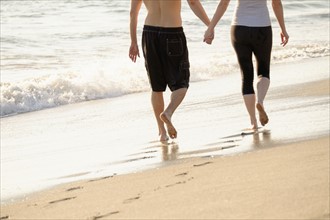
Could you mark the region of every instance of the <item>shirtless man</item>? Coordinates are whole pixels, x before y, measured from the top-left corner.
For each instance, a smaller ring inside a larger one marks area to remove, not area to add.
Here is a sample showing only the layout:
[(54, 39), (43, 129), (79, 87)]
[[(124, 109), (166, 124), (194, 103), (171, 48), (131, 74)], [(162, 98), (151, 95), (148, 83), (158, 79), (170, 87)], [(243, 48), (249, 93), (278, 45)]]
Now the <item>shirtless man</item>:
[[(177, 137), (177, 132), (171, 121), (172, 116), (174, 112), (181, 103), (184, 98), (189, 86), (189, 76), (190, 78), (188, 52), (185, 35), (182, 28), (181, 9), (181, 0), (131, 0), (130, 23), (130, 27), (131, 45), (129, 51), (129, 57), (134, 63), (139, 55), (140, 57), (137, 39), (137, 25), (138, 15), (143, 2), (148, 12), (143, 29), (142, 42), (143, 53), (145, 60), (145, 64), (152, 90), (151, 100), (159, 131), (159, 141), (167, 141), (169, 137), (173, 139)], [(206, 13), (199, 0), (188, 0), (188, 4), (197, 17), (199, 17), (204, 24), (208, 26), (210, 21)], [(164, 110), (164, 104), (163, 93), (168, 85), (172, 92), (170, 102)], [(167, 128), (167, 134), (164, 124), (164, 122)]]

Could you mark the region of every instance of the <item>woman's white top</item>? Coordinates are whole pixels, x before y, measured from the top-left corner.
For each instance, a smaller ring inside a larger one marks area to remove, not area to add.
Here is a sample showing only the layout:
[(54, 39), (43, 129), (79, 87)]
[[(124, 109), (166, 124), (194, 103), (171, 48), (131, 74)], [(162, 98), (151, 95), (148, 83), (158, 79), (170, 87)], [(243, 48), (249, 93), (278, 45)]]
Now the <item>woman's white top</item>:
[(271, 22), (267, 5), (267, 0), (237, 0), (236, 8), (235, 9), (234, 16), (232, 21), (232, 25), (246, 26), (253, 27), (263, 27), (270, 26)]

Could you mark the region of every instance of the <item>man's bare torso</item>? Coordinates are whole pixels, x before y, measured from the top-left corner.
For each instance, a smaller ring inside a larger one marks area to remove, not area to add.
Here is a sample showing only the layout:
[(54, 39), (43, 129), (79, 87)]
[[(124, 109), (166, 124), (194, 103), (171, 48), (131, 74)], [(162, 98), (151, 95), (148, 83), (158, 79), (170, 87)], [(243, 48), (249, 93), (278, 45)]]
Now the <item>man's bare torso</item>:
[(145, 25), (157, 26), (162, 27), (181, 27), (182, 25), (181, 12), (181, 0), (143, 0), (144, 3), (148, 11), (148, 14), (145, 20)]

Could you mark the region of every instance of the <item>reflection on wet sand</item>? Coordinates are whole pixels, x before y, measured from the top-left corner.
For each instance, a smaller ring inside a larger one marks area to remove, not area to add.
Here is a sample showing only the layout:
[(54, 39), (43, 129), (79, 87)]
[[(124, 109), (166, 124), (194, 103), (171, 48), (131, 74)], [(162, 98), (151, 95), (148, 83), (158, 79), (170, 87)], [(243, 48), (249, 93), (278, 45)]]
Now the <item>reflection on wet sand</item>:
[(264, 129), (260, 129), (257, 131), (244, 131), (240, 133), (220, 138), (220, 140), (215, 142), (209, 143), (205, 145), (200, 149), (190, 151), (186, 151), (179, 154), (179, 158), (196, 157), (196, 156), (211, 157), (232, 154), (239, 153), (270, 147), (272, 146), (271, 135), (270, 130)]
[(169, 161), (176, 160), (178, 158), (178, 154), (179, 146), (177, 143), (173, 142), (169, 143), (163, 143), (162, 148), (162, 155), (163, 161)]
[(272, 145), (271, 137), (271, 133), (270, 130), (262, 130), (264, 131), (254, 133), (253, 136), (253, 143), (252, 147), (255, 149), (262, 148), (271, 147)]
[(232, 154), (239, 153), (271, 147), (272, 145), (271, 135), (271, 131), (266, 129), (259, 129), (258, 131), (248, 132), (244, 131), (240, 133), (224, 137), (221, 137), (219, 141), (215, 142), (209, 143), (196, 149), (185, 151), (183, 147), (179, 152), (179, 143), (175, 142), (163, 142), (153, 145), (152, 148), (158, 148), (161, 154), (162, 161), (172, 161), (181, 159), (185, 158), (196, 157), (211, 157)]
[(164, 165), (167, 162), (196, 157), (211, 157), (229, 155), (240, 153), (272, 147), (274, 144), (271, 138), (271, 131), (263, 128), (256, 131), (243, 131), (229, 136), (221, 137), (216, 142), (207, 143), (204, 145), (187, 149), (188, 146), (181, 146), (181, 150), (180, 147), (179, 142), (173, 141), (160, 142), (158, 141), (149, 142), (149, 144), (139, 152), (127, 156), (128, 158), (123, 160), (111, 163), (112, 165), (119, 164), (133, 164), (142, 162), (144, 164), (149, 164), (156, 167)]

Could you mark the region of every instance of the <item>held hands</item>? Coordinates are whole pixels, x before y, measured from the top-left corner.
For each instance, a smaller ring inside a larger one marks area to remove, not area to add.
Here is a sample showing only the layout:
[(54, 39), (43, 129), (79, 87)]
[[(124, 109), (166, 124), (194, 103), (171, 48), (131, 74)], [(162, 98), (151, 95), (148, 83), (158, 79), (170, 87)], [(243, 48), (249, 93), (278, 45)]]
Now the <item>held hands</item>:
[(136, 44), (131, 44), (129, 51), (129, 57), (135, 64), (137, 57), (140, 57), (138, 45)]
[(205, 33), (204, 35), (204, 39), (203, 41), (208, 44), (212, 44), (212, 42), (214, 39), (214, 29), (208, 28)]

